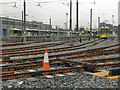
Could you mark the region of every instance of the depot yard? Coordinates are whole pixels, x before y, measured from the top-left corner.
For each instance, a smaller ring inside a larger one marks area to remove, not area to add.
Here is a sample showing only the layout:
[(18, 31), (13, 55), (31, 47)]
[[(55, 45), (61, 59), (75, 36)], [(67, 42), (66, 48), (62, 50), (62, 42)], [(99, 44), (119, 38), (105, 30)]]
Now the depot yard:
[[(99, 38), (88, 40), (90, 39), (84, 38), (83, 38), (81, 43), (78, 41), (74, 40), (72, 41), (73, 45), (69, 45), (69, 41), (44, 42), (27, 42), (22, 44), (20, 43), (6, 43), (2, 45), (1, 46), (1, 57), (2, 55), (0, 62), (2, 73), (0, 73), (0, 77), (2, 77), (2, 87), (3, 89), (8, 88), (43, 88), (41, 89), (48, 88), (60, 88), (58, 89), (65, 88), (71, 88), (69, 89), (78, 88), (118, 88), (118, 78), (120, 78), (120, 69), (119, 50), (119, 46), (118, 41), (117, 41), (113, 39), (99, 39)], [(42, 70), (44, 61), (43, 62), (44, 58), (45, 48), (47, 48), (49, 60), (50, 70)]]

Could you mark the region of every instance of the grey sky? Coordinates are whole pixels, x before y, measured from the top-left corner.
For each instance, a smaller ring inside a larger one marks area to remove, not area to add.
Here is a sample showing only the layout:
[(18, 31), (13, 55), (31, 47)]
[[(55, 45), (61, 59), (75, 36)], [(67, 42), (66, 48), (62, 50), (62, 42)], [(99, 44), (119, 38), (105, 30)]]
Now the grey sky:
[[(70, 14), (69, 13), (69, 6), (65, 5), (66, 3), (67, 5), (67, 1), (69, 2), (70, 0), (26, 0), (27, 2), (27, 11), (28, 17), (27, 15), (27, 20), (41, 21), (45, 23), (49, 23), (49, 21), (48, 21), (51, 16), (52, 20), (52, 23), (54, 27), (57, 25), (64, 28), (65, 27), (64, 23), (66, 22), (66, 13)], [(114, 25), (117, 25), (118, 23), (118, 2), (119, 0), (79, 0), (79, 26), (89, 27), (88, 23), (90, 19), (90, 9), (93, 9), (93, 27), (96, 28), (97, 26), (97, 19), (100, 15), (101, 18), (101, 21), (103, 21), (107, 20), (107, 23), (112, 23), (112, 15), (114, 15)], [(2, 0), (1, 3), (8, 2), (16, 2), (17, 8), (11, 6), (14, 6), (14, 3), (10, 4), (6, 4), (0, 5), (1, 7), (2, 5), (2, 16), (6, 16), (10, 17), (17, 18), (21, 19), (21, 12), (23, 9), (23, 0)], [(75, 13), (76, 5), (76, 0), (72, 0), (73, 2), (73, 16), (72, 14), (73, 20), (73, 28), (75, 27), (76, 21), (76, 11)], [(38, 2), (50, 2), (50, 3), (41, 3), (41, 7), (36, 5), (38, 5), (37, 1)], [(55, 2), (51, 2), (49, 1), (53, 1)], [(95, 1), (95, 5), (94, 2)], [(69, 17), (68, 18), (69, 20)]]

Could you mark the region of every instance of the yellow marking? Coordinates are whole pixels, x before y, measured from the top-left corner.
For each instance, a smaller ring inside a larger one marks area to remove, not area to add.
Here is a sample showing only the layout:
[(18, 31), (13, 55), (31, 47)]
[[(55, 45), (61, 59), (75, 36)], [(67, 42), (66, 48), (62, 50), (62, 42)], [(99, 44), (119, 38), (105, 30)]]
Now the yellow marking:
[(69, 67), (65, 67), (63, 68), (67, 68)]
[(96, 76), (103, 77), (109, 74), (109, 71), (104, 71), (104, 72), (92, 73), (89, 74)]
[(105, 83), (101, 84), (104, 85), (104, 84)]
[(54, 52), (54, 50), (51, 50), (51, 52)]
[(103, 53), (103, 57), (107, 57), (104, 55)]
[(106, 77), (104, 78), (111, 79), (116, 79), (120, 78), (120, 75), (116, 76), (112, 76)]
[(102, 27), (99, 29), (109, 29), (109, 27)]
[(18, 30), (16, 28), (12, 28), (9, 30)]
[(89, 30), (83, 30), (86, 31), (91, 31)]
[(86, 53), (83, 53), (83, 55), (86, 55)]
[(27, 27), (26, 30), (29, 30)]
[(84, 34), (84, 36), (90, 36), (90, 34)]

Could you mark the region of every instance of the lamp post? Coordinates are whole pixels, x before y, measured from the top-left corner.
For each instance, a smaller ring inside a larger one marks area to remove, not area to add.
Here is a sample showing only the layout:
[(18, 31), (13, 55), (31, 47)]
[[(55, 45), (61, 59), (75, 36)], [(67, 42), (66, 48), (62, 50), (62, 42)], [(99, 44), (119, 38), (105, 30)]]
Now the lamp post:
[(79, 33), (78, 28), (78, 0), (76, 2), (76, 37), (77, 39), (76, 40), (78, 41), (78, 37)]
[[(24, 17), (23, 12), (22, 10), (22, 37), (24, 33), (23, 24), (23, 15)], [(21, 41), (23, 44), (23, 39), (25, 38), (21, 37)]]
[(24, 42), (26, 42), (26, 1), (24, 0), (24, 34), (25, 34), (24, 38)]
[(66, 30), (68, 30), (68, 13), (66, 13)]
[(70, 0), (70, 42), (69, 43), (71, 47), (72, 45), (72, 34), (71, 36), (72, 32), (72, 0)]
[[(9, 37), (10, 39), (9, 35), (9, 31), (7, 23), (6, 24), (6, 28), (7, 34), (6, 34), (8, 42), (9, 42)], [(6, 17), (6, 22), (8, 22), (8, 17)]]
[(112, 15), (112, 24), (114, 27), (114, 15)]
[(100, 27), (100, 17), (98, 17), (98, 31)]
[(92, 30), (92, 9), (90, 9), (90, 36), (89, 41), (90, 41)]

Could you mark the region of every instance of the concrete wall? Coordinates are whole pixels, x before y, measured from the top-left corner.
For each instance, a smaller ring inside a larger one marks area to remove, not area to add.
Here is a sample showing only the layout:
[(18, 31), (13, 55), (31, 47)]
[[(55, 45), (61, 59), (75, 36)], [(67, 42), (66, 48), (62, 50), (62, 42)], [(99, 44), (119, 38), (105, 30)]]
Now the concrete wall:
[(46, 24), (42, 24), (42, 28), (41, 26), (42, 30), (46, 30), (47, 29), (47, 25)]

